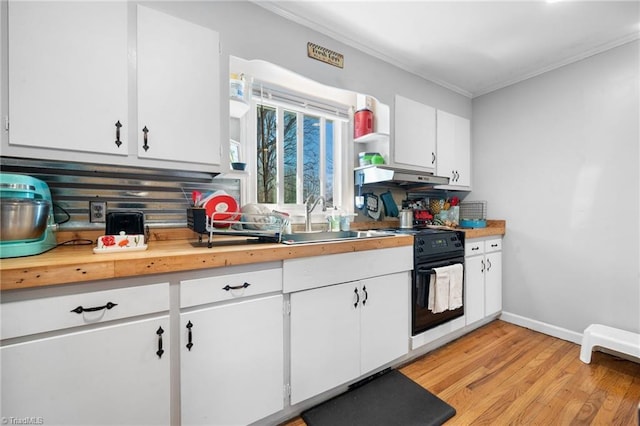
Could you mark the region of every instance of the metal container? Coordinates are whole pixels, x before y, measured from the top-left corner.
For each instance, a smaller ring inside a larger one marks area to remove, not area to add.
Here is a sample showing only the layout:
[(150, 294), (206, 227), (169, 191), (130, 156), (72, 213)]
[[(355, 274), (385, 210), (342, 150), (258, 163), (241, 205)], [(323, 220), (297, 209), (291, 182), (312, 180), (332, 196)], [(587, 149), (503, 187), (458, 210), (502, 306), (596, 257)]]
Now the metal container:
[(399, 227), (402, 229), (408, 229), (413, 228), (413, 211), (409, 209), (402, 209), (399, 213), (399, 218), (400, 222)]
[(23, 198), (3, 198), (0, 202), (1, 217), (0, 220), (0, 242), (23, 240), (34, 240), (40, 238), (46, 230), (51, 206), (50, 202), (46, 200)]
[(354, 114), (354, 138), (356, 139), (362, 136), (364, 136), (373, 132), (373, 123), (374, 119), (373, 112), (368, 109), (361, 109)]

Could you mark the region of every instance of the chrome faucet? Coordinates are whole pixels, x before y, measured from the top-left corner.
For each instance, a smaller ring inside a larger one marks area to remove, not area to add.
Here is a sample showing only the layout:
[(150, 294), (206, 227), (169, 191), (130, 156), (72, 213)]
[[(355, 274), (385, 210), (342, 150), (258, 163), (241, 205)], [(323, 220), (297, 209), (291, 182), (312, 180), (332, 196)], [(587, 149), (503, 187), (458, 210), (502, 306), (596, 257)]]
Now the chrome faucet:
[(319, 202), (322, 202), (322, 211), (326, 211), (326, 202), (324, 196), (319, 196), (310, 206), (310, 201), (314, 195), (309, 195), (305, 201), (305, 231), (309, 232), (312, 230), (311, 223), (311, 214)]

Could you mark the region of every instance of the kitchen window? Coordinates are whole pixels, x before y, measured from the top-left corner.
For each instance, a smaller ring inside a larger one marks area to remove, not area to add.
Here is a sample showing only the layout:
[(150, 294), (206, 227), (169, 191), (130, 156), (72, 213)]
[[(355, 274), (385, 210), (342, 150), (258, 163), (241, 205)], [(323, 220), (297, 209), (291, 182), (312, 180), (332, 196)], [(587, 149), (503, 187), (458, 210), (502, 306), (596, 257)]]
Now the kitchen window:
[(338, 205), (343, 190), (333, 182), (341, 182), (341, 174), (339, 165), (343, 130), (347, 123), (348, 112), (347, 107), (326, 104), (305, 96), (262, 86), (258, 86), (253, 93), (253, 113), (255, 120), (255, 181), (255, 198), (257, 202), (284, 207), (303, 204), (309, 196), (324, 196), (328, 205)]

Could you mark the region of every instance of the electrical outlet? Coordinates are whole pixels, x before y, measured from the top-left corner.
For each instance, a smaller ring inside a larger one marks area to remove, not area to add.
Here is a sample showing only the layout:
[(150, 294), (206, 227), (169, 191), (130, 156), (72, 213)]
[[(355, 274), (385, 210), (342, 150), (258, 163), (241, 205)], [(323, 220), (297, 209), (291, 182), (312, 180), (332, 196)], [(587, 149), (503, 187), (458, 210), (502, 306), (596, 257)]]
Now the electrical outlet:
[(89, 218), (90, 222), (94, 223), (102, 223), (106, 222), (107, 205), (107, 201), (89, 201)]

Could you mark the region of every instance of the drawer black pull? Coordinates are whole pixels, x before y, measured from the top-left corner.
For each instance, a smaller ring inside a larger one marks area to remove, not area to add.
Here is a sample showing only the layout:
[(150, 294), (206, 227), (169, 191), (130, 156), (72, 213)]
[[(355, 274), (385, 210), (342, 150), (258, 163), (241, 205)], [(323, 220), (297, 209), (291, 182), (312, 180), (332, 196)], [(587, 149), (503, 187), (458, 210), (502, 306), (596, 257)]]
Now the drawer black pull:
[(252, 284), (245, 282), (244, 284), (237, 286), (232, 286), (226, 285), (225, 287), (221, 288), (226, 291), (243, 289), (246, 288)]
[(84, 308), (82, 306), (78, 306), (78, 307), (70, 311), (70, 312), (74, 312), (78, 314), (80, 314), (84, 312), (93, 312), (102, 310), (106, 309), (109, 310), (118, 305), (109, 301), (106, 305), (98, 307)]
[(190, 351), (193, 346), (192, 339), (192, 330), (193, 325), (190, 320), (185, 327), (188, 329), (188, 342), (186, 346), (189, 351)]
[(158, 350), (156, 353), (160, 359), (164, 352), (163, 347), (162, 335), (164, 332), (164, 331), (161, 326), (159, 328), (156, 332), (156, 333), (158, 336)]

